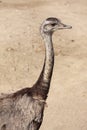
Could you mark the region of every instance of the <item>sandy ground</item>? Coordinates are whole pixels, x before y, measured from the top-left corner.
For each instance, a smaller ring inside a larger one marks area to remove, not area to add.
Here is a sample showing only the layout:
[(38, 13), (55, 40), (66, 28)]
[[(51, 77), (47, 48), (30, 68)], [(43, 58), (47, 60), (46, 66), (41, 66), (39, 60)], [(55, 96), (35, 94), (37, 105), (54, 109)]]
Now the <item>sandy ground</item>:
[(40, 25), (43, 20), (48, 17), (53, 16), (60, 18), (64, 23), (72, 25), (72, 30), (64, 30), (56, 32), (53, 37), (55, 53), (55, 64), (53, 76), (49, 96), (47, 101), (48, 107), (46, 107), (44, 116), (44, 120), (40, 130), (87, 130), (87, 34), (87, 0), (29, 0), (0, 0), (0, 93), (10, 93), (20, 89), (28, 86), (32, 86), (37, 79), (41, 70), (43, 65), (44, 55), (44, 46), (43, 41), (40, 35), (39, 28)]

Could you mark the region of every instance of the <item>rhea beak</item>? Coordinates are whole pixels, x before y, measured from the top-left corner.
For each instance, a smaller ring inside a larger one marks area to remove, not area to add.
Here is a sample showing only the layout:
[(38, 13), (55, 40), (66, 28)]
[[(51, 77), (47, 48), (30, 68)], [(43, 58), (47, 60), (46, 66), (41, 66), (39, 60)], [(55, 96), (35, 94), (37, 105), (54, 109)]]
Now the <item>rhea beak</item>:
[(70, 25), (68, 25), (61, 23), (57, 25), (57, 28), (58, 30), (63, 29), (71, 29), (73, 27)]

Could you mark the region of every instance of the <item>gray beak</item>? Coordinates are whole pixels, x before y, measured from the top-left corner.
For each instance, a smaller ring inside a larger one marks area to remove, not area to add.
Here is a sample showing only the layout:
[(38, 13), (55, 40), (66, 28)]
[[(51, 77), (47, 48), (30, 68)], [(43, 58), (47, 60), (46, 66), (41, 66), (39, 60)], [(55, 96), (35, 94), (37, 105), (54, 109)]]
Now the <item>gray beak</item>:
[(68, 25), (61, 23), (58, 25), (58, 29), (71, 29), (73, 27), (70, 25)]

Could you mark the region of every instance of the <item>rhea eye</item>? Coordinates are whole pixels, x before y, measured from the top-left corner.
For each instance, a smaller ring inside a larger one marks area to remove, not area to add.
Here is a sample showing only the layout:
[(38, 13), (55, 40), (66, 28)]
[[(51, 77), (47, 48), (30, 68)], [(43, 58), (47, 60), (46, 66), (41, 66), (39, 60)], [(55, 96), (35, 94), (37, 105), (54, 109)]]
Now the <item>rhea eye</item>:
[(55, 24), (57, 23), (54, 23), (50, 25), (54, 26), (57, 25)]

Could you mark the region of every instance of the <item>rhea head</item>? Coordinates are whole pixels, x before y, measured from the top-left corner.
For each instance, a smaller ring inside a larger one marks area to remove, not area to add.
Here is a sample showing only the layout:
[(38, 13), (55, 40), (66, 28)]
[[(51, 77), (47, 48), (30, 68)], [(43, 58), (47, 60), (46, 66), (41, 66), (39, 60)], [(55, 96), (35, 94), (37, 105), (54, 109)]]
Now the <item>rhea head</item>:
[(70, 29), (73, 27), (69, 25), (67, 25), (62, 23), (61, 20), (54, 17), (50, 17), (48, 18), (42, 23), (41, 28), (41, 34), (52, 34), (54, 31), (64, 29)]

